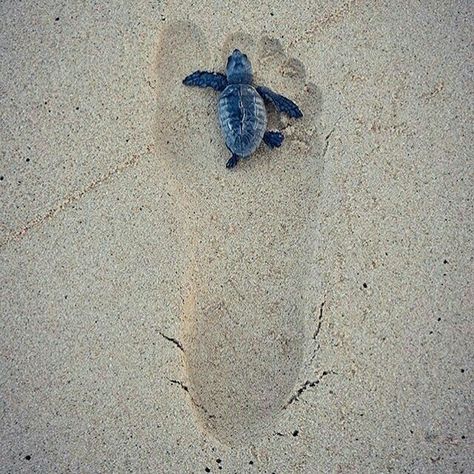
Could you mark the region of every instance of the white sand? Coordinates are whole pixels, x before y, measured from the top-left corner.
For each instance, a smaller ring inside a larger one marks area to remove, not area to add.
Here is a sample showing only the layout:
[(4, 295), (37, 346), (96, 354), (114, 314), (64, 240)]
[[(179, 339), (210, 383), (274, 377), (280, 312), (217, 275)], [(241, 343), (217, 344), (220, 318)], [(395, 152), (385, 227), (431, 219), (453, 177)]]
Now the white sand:
[[(472, 250), (469, 201), (472, 108), (470, 39), (472, 11), (467, 2), (422, 6), (417, 2), (262, 2), (252, 7), (231, 1), (221, 8), (212, 3), (140, 2), (132, 8), (37, 2), (3, 3), (0, 8), (1, 82), (1, 251), (0, 388), (0, 472), (219, 472), (239, 473), (468, 472), (472, 470), (471, 432), (472, 295), (469, 291)], [(284, 129), (286, 140), (279, 150), (261, 149), (230, 172), (224, 166), (229, 157), (216, 122), (216, 92), (182, 87), (181, 78), (197, 69), (223, 70), (227, 54), (236, 46), (246, 51), (253, 62), (256, 80), (297, 101), (306, 116), (291, 122), (271, 113), (271, 126)]]

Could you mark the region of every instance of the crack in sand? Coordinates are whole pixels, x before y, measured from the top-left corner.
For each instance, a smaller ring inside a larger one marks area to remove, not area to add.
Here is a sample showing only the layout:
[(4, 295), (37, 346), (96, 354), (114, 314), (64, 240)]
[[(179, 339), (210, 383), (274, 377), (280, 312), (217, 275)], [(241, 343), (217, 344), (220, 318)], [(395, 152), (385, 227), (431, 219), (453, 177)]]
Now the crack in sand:
[(298, 401), (301, 395), (307, 390), (314, 387), (319, 384), (322, 379), (326, 376), (330, 374), (336, 374), (336, 372), (330, 371), (323, 371), (320, 377), (313, 381), (306, 380), (302, 385), (290, 398), (283, 408), (283, 409), (287, 409), (293, 403)]
[(318, 320), (318, 324), (315, 331), (313, 335), (313, 340), (316, 340), (317, 336), (318, 336), (320, 331), (323, 318), (323, 308), (326, 302), (327, 301), (323, 301), (320, 306), (320, 308)]
[(181, 342), (174, 338), (167, 336), (161, 332), (158, 333), (162, 336), (162, 337), (170, 342), (171, 342), (183, 352), (185, 352), (184, 349), (183, 344), (182, 346)]
[(189, 389), (182, 381), (173, 379), (167, 379), (173, 384), (175, 384), (181, 387), (185, 392), (189, 393)]
[(147, 145), (146, 151), (140, 155), (135, 155), (121, 163), (111, 170), (94, 180), (81, 190), (74, 192), (70, 195), (65, 197), (56, 205), (43, 214), (35, 217), (23, 225), (21, 229), (13, 231), (8, 235), (3, 238), (0, 242), (0, 248), (2, 248), (11, 242), (22, 238), (28, 231), (41, 225), (49, 221), (58, 215), (62, 211), (85, 196), (89, 192), (94, 190), (103, 184), (111, 180), (112, 178), (126, 169), (137, 164), (144, 154), (153, 153), (154, 145)]
[[(321, 329), (322, 322), (323, 318), (323, 308), (326, 302), (327, 301), (323, 301), (320, 306), (318, 319), (317, 326), (313, 334), (312, 339), (316, 342), (317, 342), (317, 338)], [(308, 366), (312, 366), (311, 365), (316, 357), (318, 351), (320, 347), (320, 343), (317, 343), (317, 345), (313, 351), (313, 353), (310, 360), (309, 361)], [(315, 313), (316, 309), (312, 312)]]
[(206, 408), (197, 402), (190, 392), (189, 387), (181, 381), (180, 380), (172, 379), (168, 379), (171, 383), (179, 386), (180, 387), (188, 394), (193, 405), (202, 410), (207, 415), (209, 419), (215, 418), (215, 415), (210, 414)]
[(328, 150), (330, 142), (330, 139), (336, 128), (338, 124), (342, 117), (342, 115), (335, 123), (334, 125), (325, 138), (325, 144), (322, 153), (321, 157), (324, 158)]

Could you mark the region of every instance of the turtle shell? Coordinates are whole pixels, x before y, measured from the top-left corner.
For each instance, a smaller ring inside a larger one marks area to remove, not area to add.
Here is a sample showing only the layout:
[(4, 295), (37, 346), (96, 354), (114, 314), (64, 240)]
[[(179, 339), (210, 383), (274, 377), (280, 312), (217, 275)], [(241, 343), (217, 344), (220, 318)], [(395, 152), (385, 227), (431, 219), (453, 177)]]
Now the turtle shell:
[(259, 145), (266, 130), (267, 122), (267, 116), (265, 106), (262, 98), (252, 86), (248, 84), (232, 84), (227, 86), (220, 96), (219, 100), (218, 109), (220, 125), (225, 139), (226, 144), (230, 151), (241, 157), (246, 157), (252, 154)]

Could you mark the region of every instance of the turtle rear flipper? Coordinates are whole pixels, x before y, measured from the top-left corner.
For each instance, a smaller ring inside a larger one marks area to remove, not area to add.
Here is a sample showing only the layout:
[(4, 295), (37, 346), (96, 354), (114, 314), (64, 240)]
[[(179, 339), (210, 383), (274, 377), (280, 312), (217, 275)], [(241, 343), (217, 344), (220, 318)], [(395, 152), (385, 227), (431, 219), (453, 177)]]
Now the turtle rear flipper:
[(282, 132), (278, 131), (273, 131), (267, 130), (264, 135), (263, 137), (263, 141), (271, 148), (280, 147), (284, 139), (284, 136)]
[(285, 113), (287, 115), (292, 118), (299, 118), (303, 116), (302, 112), (296, 104), (289, 99), (281, 95), (274, 92), (270, 89), (264, 86), (260, 86), (256, 88), (257, 92), (261, 95), (263, 99), (271, 102), (279, 112)]
[(210, 72), (204, 71), (196, 71), (189, 75), (183, 80), (183, 84), (190, 86), (195, 86), (204, 88), (206, 87), (210, 87), (219, 92), (223, 91), (227, 85), (227, 80), (225, 75), (221, 73)]
[(226, 164), (226, 168), (230, 169), (236, 166), (240, 158), (239, 156), (234, 153), (233, 153), (231, 157), (227, 162)]

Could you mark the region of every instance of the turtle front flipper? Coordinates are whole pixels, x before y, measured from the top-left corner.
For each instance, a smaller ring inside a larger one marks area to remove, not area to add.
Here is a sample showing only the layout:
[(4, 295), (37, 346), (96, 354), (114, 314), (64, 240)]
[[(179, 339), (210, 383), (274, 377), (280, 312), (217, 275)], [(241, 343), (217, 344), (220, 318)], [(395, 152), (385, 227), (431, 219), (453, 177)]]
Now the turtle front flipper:
[(183, 84), (190, 86), (195, 86), (204, 88), (206, 87), (210, 87), (219, 92), (223, 91), (227, 85), (227, 80), (225, 75), (221, 73), (210, 72), (204, 71), (196, 71), (189, 75), (183, 80)]
[(264, 86), (260, 86), (256, 88), (257, 92), (261, 95), (263, 99), (271, 102), (279, 112), (285, 113), (287, 115), (292, 118), (299, 118), (303, 116), (302, 112), (296, 104), (289, 99), (281, 95), (274, 92), (270, 89)]

